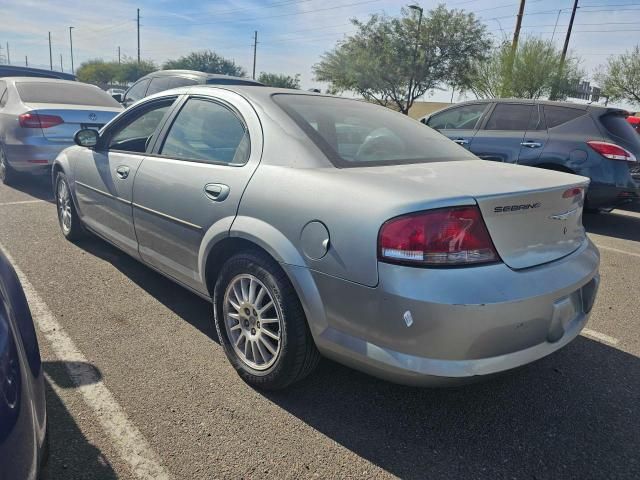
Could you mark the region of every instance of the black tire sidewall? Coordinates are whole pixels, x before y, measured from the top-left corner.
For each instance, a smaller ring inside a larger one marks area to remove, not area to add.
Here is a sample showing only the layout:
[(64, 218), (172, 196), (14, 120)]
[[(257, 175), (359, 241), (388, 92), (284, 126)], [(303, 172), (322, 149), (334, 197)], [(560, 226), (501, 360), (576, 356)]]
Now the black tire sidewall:
[[(297, 368), (295, 360), (299, 352), (297, 350), (305, 347), (294, 340), (300, 336), (299, 328), (306, 328), (306, 319), (300, 315), (302, 310), (296, 297), (292, 297), (293, 291), (292, 286), (283, 280), (282, 276), (274, 262), (259, 254), (253, 253), (243, 253), (236, 255), (227, 261), (223, 267), (215, 287), (213, 300), (215, 323), (217, 333), (226, 355), (233, 367), (246, 382), (257, 387), (267, 389), (274, 389), (283, 388), (295, 380), (297, 376)], [(280, 329), (280, 337), (281, 345), (278, 358), (274, 365), (263, 371), (253, 369), (244, 363), (236, 354), (229, 339), (224, 323), (223, 305), (225, 292), (231, 280), (240, 274), (251, 274), (260, 280), (267, 288), (274, 302), (278, 304), (282, 318)]]

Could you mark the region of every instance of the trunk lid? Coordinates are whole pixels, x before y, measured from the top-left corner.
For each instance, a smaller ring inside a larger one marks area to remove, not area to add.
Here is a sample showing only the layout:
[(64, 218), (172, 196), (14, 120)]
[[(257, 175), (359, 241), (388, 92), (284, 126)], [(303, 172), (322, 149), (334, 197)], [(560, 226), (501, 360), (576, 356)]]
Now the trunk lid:
[(123, 110), (119, 108), (82, 106), (78, 105), (34, 104), (27, 104), (30, 113), (36, 113), (39, 115), (50, 115), (62, 118), (64, 123), (47, 128), (42, 129), (44, 137), (51, 141), (66, 143), (72, 143), (75, 133), (82, 128), (93, 128), (98, 130), (107, 123), (115, 116)]

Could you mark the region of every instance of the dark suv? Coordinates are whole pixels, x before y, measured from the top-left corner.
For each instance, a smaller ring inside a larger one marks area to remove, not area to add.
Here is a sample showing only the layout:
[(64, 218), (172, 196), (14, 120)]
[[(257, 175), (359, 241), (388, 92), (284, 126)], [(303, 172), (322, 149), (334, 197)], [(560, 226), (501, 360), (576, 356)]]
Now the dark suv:
[(141, 78), (128, 89), (120, 99), (113, 95), (119, 101), (126, 107), (147, 96), (163, 91), (174, 88), (200, 84), (239, 85), (252, 85), (263, 86), (263, 84), (251, 79), (218, 74), (214, 74), (188, 70), (161, 70), (149, 74)]
[(582, 175), (590, 178), (591, 182), (587, 196), (588, 208), (611, 208), (640, 198), (640, 137), (626, 120), (628, 112), (614, 108), (558, 102), (502, 99), (472, 101), (454, 105), (425, 117), (421, 121), (468, 149), (480, 158), (495, 161), (521, 164)]

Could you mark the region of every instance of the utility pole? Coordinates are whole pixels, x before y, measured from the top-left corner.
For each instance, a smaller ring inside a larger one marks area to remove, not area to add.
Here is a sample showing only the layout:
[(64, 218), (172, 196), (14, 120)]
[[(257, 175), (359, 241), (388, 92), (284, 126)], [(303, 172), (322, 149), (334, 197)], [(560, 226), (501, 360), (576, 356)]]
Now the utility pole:
[(257, 44), (257, 31), (254, 31), (254, 45), (253, 64), (253, 73), (252, 77), (255, 81), (256, 65)]
[(63, 65), (63, 57), (61, 53), (60, 56), (60, 62), (61, 72), (64, 72)]
[(517, 15), (516, 24), (513, 37), (510, 55), (508, 62), (507, 78), (503, 89), (502, 96), (510, 95), (513, 67), (517, 50), (522, 21), (525, 8), (526, 0), (520, 0), (519, 10)]
[(137, 12), (137, 61), (139, 65), (140, 63), (140, 10), (138, 7)]
[(10, 55), (9, 44), (10, 43), (6, 42), (6, 47), (7, 55), (6, 53), (7, 59), (7, 64), (11, 65)]
[(48, 32), (49, 44), (50, 62), (50, 69), (53, 70), (52, 52), (51, 35), (51, 34), (52, 33)]
[(558, 77), (556, 82), (554, 82), (554, 87), (551, 92), (550, 99), (553, 100), (557, 97), (563, 72), (565, 62), (575, 17), (578, 6), (578, 0), (574, 0), (574, 4), (573, 6), (568, 28), (566, 35), (564, 44), (563, 49), (561, 54), (560, 63), (558, 71)]
[(25, 66), (28, 67), (28, 58), (25, 54)]
[(72, 33), (72, 29), (75, 27), (69, 26), (69, 33), (70, 45), (71, 65), (71, 73), (74, 74), (75, 74), (74, 65), (73, 50)]
[(554, 28), (551, 39), (552, 44), (553, 43), (557, 27), (562, 11), (562, 9), (558, 10), (558, 13)]
[(120, 66), (121, 62), (121, 49), (119, 45), (118, 47), (118, 63)]

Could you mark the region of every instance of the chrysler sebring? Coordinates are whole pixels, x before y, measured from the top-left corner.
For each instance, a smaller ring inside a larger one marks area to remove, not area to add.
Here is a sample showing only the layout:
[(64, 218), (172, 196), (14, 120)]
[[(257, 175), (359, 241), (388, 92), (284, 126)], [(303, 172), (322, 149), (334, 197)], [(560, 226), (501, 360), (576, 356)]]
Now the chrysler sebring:
[(321, 355), (394, 382), (418, 385), (450, 384), (488, 376), (535, 361), (561, 348), (577, 336), (586, 322), (597, 292), (599, 254), (582, 227), (582, 209), (588, 179), (574, 175), (481, 160), (433, 130), (398, 113), (360, 101), (310, 93), (251, 86), (196, 86), (167, 91), (145, 98), (113, 119), (98, 132), (88, 129), (76, 132), (76, 144), (58, 155), (52, 171), (61, 233), (74, 241), (89, 231), (213, 303), (215, 326), (230, 363), (246, 382), (261, 388), (282, 388), (312, 372)]

